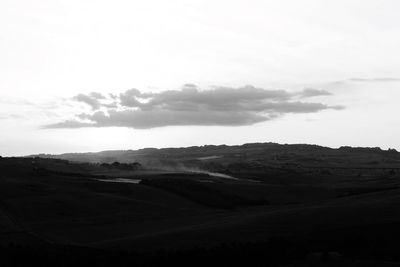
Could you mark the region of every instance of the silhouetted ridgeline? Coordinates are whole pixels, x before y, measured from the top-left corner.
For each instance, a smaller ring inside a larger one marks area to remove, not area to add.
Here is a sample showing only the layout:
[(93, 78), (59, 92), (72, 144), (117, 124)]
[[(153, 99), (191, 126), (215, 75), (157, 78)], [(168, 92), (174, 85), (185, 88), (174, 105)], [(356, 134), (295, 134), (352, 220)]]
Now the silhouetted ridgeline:
[(394, 149), (384, 150), (377, 148), (363, 148), (346, 146), (335, 149), (316, 145), (296, 144), (256, 143), (250, 143), (248, 144), (232, 146), (222, 145), (213, 145), (197, 146), (182, 148), (165, 148), (161, 149), (149, 148), (134, 150), (121, 150), (107, 151), (92, 153), (70, 153), (58, 155), (41, 154), (32, 156), (47, 158), (55, 158), (73, 161), (100, 163), (110, 163), (117, 162), (124, 163), (139, 162), (150, 165), (161, 162), (159, 161), (172, 159), (182, 161), (202, 161), (203, 163), (214, 162), (230, 162), (255, 159), (259, 159), (272, 165), (287, 163), (293, 163), (305, 165), (316, 163), (328, 162), (332, 165), (336, 163), (331, 161), (331, 158), (337, 158), (337, 164), (346, 164), (351, 165), (355, 163), (360, 164), (368, 164), (368, 162), (377, 161), (387, 165), (400, 159), (400, 153)]

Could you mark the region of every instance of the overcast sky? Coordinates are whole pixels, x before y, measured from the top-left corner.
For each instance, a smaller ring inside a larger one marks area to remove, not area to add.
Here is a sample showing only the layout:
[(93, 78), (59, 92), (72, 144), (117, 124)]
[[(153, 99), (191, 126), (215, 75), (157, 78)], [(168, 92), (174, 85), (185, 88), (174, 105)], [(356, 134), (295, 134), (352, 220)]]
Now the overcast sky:
[(247, 0), (181, 0), (158, 1), (50, 0), (1, 0), (0, 8), (0, 155), (23, 155), (37, 153), (52, 153), (73, 152), (214, 144), (240, 144), (249, 142), (309, 143), (335, 147), (343, 145), (392, 147), (400, 150), (400, 109), (398, 103), (400, 99), (400, 1), (394, 0)]

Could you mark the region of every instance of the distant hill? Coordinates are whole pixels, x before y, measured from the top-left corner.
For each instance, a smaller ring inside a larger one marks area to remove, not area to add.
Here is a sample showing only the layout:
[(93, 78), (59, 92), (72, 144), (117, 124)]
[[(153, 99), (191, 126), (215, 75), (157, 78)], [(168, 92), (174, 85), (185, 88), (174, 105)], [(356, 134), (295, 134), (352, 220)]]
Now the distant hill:
[(126, 163), (139, 162), (148, 167), (161, 167), (183, 165), (187, 167), (199, 167), (213, 170), (226, 170), (227, 166), (235, 164), (269, 167), (289, 168), (298, 167), (336, 167), (345, 168), (349, 167), (378, 168), (398, 168), (400, 165), (400, 153), (393, 149), (385, 150), (376, 147), (370, 148), (344, 146), (337, 149), (315, 145), (301, 144), (254, 143), (230, 146), (226, 145), (214, 145), (196, 146), (180, 148), (165, 148), (161, 149), (151, 148), (147, 148), (136, 150), (116, 150), (88, 153), (69, 153), (57, 155), (42, 154), (36, 155), (32, 155), (29, 157), (53, 158), (79, 162), (102, 163), (110, 163), (117, 162)]

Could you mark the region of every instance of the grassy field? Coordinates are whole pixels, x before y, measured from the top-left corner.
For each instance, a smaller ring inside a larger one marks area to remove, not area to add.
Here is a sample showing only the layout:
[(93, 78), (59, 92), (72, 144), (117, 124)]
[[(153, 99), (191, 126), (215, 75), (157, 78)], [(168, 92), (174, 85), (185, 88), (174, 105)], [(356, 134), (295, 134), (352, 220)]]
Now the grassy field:
[[(274, 167), (258, 164), (255, 157), (235, 164), (230, 155), (224, 162), (224, 156), (214, 157), (214, 151), (194, 163), (185, 159), (180, 168), (161, 169), (142, 167), (133, 169), (128, 166), (70, 162), (58, 159), (30, 158), (0, 158), (0, 252), (7, 255), (27, 255), (34, 250), (37, 255), (51, 251), (56, 254), (66, 250), (71, 259), (89, 259), (105, 263), (119, 255), (127, 262), (135, 262), (134, 257), (142, 265), (154, 263), (168, 256), (171, 261), (178, 262), (189, 257), (223, 259), (226, 254), (237, 253), (228, 262), (232, 265), (250, 258), (267, 257), (266, 263), (274, 265), (307, 264), (311, 255), (322, 253), (330, 262), (328, 252), (340, 255), (341, 261), (328, 266), (348, 266), (374, 261), (380, 266), (387, 266), (400, 260), (400, 249), (396, 242), (400, 237), (400, 199), (399, 174), (395, 165), (388, 167), (366, 167), (363, 161), (357, 165), (338, 167), (336, 162), (343, 159), (331, 156), (330, 163), (316, 166)], [(114, 178), (135, 179), (141, 180), (139, 184), (111, 182)], [(218, 170), (236, 179), (231, 179), (210, 174)], [(397, 156), (382, 156), (379, 151), (379, 157), (387, 157), (386, 162), (393, 162)], [(207, 169), (204, 162), (210, 160), (217, 164)], [(358, 160), (364, 156), (354, 155)]]

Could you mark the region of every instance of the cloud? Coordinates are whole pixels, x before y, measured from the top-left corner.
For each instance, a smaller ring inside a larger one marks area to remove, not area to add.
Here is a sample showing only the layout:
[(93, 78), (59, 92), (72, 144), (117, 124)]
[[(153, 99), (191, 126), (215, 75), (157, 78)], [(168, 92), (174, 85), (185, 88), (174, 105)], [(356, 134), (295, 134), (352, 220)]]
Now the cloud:
[(76, 128), (91, 127), (96, 126), (92, 123), (82, 122), (74, 120), (69, 120), (65, 121), (48, 125), (47, 125), (41, 128), (49, 129), (52, 128)]
[(102, 107), (111, 108), (115, 108), (117, 107), (115, 102), (114, 100), (118, 97), (111, 94), (109, 94), (109, 98), (100, 93), (96, 92), (92, 92), (89, 94), (79, 94), (73, 97), (72, 100), (86, 104), (91, 107), (92, 110), (97, 110), (101, 108)]
[(88, 95), (91, 97), (95, 99), (105, 99), (105, 96), (100, 93), (96, 92), (92, 92)]
[(297, 92), (289, 92), (285, 90), (269, 90), (248, 85), (243, 87), (236, 88), (226, 87), (216, 87), (210, 90), (200, 90), (196, 85), (186, 84), (179, 90), (169, 90), (157, 93), (143, 93), (137, 89), (130, 89), (118, 95), (109, 95), (110, 100), (114, 101), (112, 105), (101, 102), (94, 94), (88, 95), (80, 95), (73, 97), (75, 101), (83, 102), (91, 106), (94, 112), (90, 113), (77, 114), (74, 119), (45, 126), (45, 128), (69, 128), (92, 127), (128, 127), (142, 129), (169, 126), (197, 125), (202, 126), (233, 126), (250, 125), (260, 122), (271, 120), (290, 113), (313, 113), (329, 109), (342, 109), (342, 106), (330, 106), (320, 103), (299, 101), (299, 97), (304, 100), (311, 97), (332, 95), (327, 91), (310, 88)]
[(14, 114), (0, 114), (0, 120), (15, 119), (20, 119), (24, 117), (22, 115)]
[(353, 78), (349, 79), (349, 81), (358, 82), (396, 82), (400, 81), (400, 79), (399, 78), (387, 77), (384, 77), (380, 78)]
[(324, 96), (328, 96), (332, 95), (331, 93), (325, 90), (321, 90), (312, 88), (305, 88), (300, 94), (301, 97), (309, 97)]
[(139, 129), (146, 129), (167, 126), (187, 126), (191, 125), (204, 126), (233, 126), (248, 125), (272, 119), (274, 115), (259, 115), (248, 112), (231, 112), (211, 111), (204, 113), (193, 111), (184, 112), (168, 110), (165, 111), (161, 110), (139, 111), (131, 110), (118, 111), (112, 110), (107, 114), (100, 111), (86, 117), (88, 119), (96, 123), (87, 123), (75, 121), (67, 121), (50, 125), (45, 128), (69, 128), (92, 127), (129, 127)]
[(98, 109), (101, 106), (99, 101), (98, 98), (92, 96), (90, 95), (80, 94), (73, 97), (73, 100), (84, 103), (88, 105), (94, 110)]

